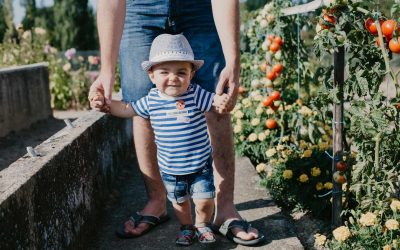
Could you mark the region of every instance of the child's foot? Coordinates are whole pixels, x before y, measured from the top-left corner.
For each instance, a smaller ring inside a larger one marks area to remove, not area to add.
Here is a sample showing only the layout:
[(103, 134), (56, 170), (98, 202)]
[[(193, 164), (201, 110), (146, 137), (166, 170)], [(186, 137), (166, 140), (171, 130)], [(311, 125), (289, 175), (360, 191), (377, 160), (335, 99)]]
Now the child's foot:
[(216, 241), (216, 238), (211, 228), (207, 226), (204, 226), (200, 227), (196, 227), (196, 234), (200, 243), (206, 243), (204, 244), (211, 243), (212, 243)]
[(192, 245), (196, 237), (196, 230), (194, 226), (192, 225), (182, 225), (180, 229), (180, 231), (176, 238), (176, 243), (177, 245), (186, 246)]

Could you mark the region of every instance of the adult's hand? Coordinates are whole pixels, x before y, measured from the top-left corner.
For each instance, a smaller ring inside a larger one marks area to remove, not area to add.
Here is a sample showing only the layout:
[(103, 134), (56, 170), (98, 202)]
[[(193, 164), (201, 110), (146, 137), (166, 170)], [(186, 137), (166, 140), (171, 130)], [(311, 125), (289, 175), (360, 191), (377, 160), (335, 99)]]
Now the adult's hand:
[(92, 101), (92, 99), (97, 92), (99, 92), (104, 96), (105, 100), (105, 104), (103, 110), (99, 110), (103, 112), (108, 112), (109, 108), (109, 104), (111, 103), (112, 96), (112, 92), (114, 85), (115, 81), (114, 74), (107, 74), (100, 72), (100, 74), (98, 77), (92, 84), (89, 91), (89, 101)]
[(217, 109), (218, 114), (219, 113), (226, 113), (231, 111), (235, 107), (238, 93), (239, 83), (239, 77), (240, 71), (239, 67), (235, 65), (231, 66), (227, 65), (221, 72), (220, 74), (219, 81), (216, 87), (216, 94), (221, 96), (224, 92), (224, 88), (228, 88), (228, 93), (227, 93), (229, 97), (228, 102), (225, 109)]

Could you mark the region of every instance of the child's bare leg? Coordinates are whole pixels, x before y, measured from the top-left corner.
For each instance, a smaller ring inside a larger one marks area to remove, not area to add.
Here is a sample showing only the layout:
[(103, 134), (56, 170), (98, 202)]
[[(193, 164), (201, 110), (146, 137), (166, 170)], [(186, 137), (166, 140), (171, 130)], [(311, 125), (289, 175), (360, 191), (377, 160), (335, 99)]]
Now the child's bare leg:
[(208, 223), (210, 223), (213, 213), (214, 209), (214, 200), (212, 199), (193, 199), (193, 201), (195, 205), (195, 213), (196, 211), (195, 224), (198, 225), (204, 225)]
[(187, 200), (182, 203), (175, 203), (174, 201), (173, 205), (175, 213), (181, 225), (192, 225), (193, 223), (191, 212), (191, 207), (190, 202), (191, 201)]
[(195, 225), (199, 242), (202, 243), (211, 243), (216, 241), (215, 235), (214, 234), (208, 224), (209, 224), (212, 218), (213, 213), (214, 209), (214, 201), (211, 197), (210, 199), (194, 199), (196, 215), (195, 219), (196, 223)]

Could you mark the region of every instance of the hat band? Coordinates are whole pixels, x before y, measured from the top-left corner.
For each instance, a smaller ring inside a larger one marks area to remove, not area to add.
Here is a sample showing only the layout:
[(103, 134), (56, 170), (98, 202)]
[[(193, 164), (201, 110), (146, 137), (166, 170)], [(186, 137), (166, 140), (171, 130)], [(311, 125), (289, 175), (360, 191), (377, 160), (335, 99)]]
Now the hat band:
[(193, 61), (194, 59), (195, 58), (191, 55), (182, 53), (169, 53), (167, 54), (160, 54), (151, 58), (150, 61), (156, 62), (169, 61), (177, 60), (180, 61), (188, 60), (189, 61)]

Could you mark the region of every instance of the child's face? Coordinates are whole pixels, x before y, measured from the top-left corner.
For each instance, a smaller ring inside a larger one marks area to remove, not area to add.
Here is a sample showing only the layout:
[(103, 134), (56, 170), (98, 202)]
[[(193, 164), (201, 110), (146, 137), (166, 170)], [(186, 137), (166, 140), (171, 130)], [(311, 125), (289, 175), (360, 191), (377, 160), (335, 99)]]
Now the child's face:
[(192, 69), (192, 63), (186, 62), (170, 61), (172, 62), (166, 62), (153, 66), (152, 70), (148, 72), (151, 80), (161, 92), (169, 96), (179, 96), (186, 92), (190, 83), (190, 80), (194, 77), (194, 72)]

